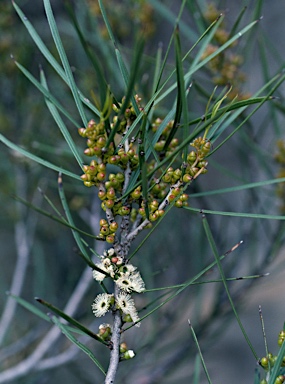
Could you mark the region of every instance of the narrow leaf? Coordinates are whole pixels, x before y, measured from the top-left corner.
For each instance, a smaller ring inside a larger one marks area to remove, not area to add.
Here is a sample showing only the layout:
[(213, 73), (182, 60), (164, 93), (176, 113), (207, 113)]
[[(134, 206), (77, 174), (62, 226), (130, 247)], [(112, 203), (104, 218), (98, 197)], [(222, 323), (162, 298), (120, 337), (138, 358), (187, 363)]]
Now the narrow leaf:
[[(72, 227), (76, 227), (73, 220), (69, 207), (67, 203), (63, 187), (62, 178), (61, 174), (60, 176), (59, 174), (58, 181), (58, 188), (59, 194), (67, 219), (69, 223)], [(91, 259), (91, 258), (87, 252), (83, 243), (77, 231), (73, 230), (72, 229), (72, 233), (75, 240), (82, 254), (83, 259), (84, 258), (88, 265), (90, 265), (90, 263), (94, 264)], [(98, 253), (97, 256), (99, 256)]]
[(256, 360), (258, 359), (257, 353), (256, 352), (248, 337), (246, 332), (243, 326), (232, 299), (230, 294), (224, 273), (221, 263), (217, 248), (210, 228), (207, 220), (205, 215), (203, 213), (202, 215), (202, 219), (205, 232), (210, 246), (214, 255), (216, 263), (218, 267), (228, 298), (234, 314), (244, 337)]
[(59, 109), (72, 123), (75, 127), (78, 127), (79, 125), (70, 114), (58, 101), (49, 91), (49, 90), (39, 83), (35, 77), (19, 63), (16, 60), (15, 63), (16, 65), (20, 70), (27, 78), (32, 84), (34, 84), (45, 97), (48, 100), (53, 103), (55, 107)]
[[(12, 3), (16, 11), (27, 30), (40, 51), (46, 59), (63, 80), (69, 85), (68, 78), (62, 68), (54, 57), (50, 52), (33, 26), (18, 6), (13, 0)], [(98, 116), (100, 115), (99, 111), (95, 107), (80, 91), (79, 93), (80, 98), (84, 104)]]
[(98, 341), (103, 344), (109, 346), (109, 343), (105, 341), (98, 336), (90, 330), (73, 318), (68, 315), (58, 308), (44, 300), (40, 298), (37, 297), (34, 299), (44, 306), (48, 308), (55, 313), (68, 322), (74, 326), (79, 329), (87, 335)]
[(34, 305), (19, 297), (8, 292), (7, 294), (14, 299), (22, 306), (28, 310), (33, 313), (37, 316), (45, 320), (46, 321), (50, 322), (50, 320), (49, 316), (48, 316), (40, 310)]
[(73, 97), (84, 126), (87, 126), (87, 120), (79, 94), (78, 89), (75, 83), (71, 68), (66, 55), (58, 30), (53, 14), (50, 2), (49, 0), (44, 0), (44, 5), (48, 21), (53, 38), (58, 52), (64, 68)]
[(35, 155), (15, 144), (10, 141), (0, 133), (0, 141), (4, 143), (6, 146), (15, 151), (32, 160), (42, 165), (47, 168), (51, 169), (59, 173), (61, 173), (73, 178), (81, 181), (81, 180), (80, 176), (69, 171), (64, 169), (64, 168), (57, 166)]
[[(66, 126), (60, 116), (54, 104), (46, 98), (45, 99), (45, 100), (49, 110), (58, 126), (65, 140), (78, 163), (81, 168), (82, 170), (83, 168), (83, 161), (71, 136)], [(45, 76), (43, 70), (41, 70), (41, 82), (44, 88), (48, 89), (48, 88)]]
[(190, 320), (188, 320), (188, 321), (192, 335), (193, 338), (195, 343), (198, 350), (199, 355), (202, 363), (203, 368), (209, 384), (213, 383), (212, 382), (209, 375), (204, 359), (202, 353), (197, 337), (191, 323), (190, 324)]
[(90, 349), (75, 338), (69, 331), (67, 327), (63, 324), (54, 316), (51, 317), (51, 318), (55, 325), (57, 325), (61, 330), (64, 335), (73, 343), (78, 347), (85, 353), (90, 357), (90, 358), (96, 365), (105, 376), (106, 374), (104, 369), (100, 363), (96, 358), (93, 353)]

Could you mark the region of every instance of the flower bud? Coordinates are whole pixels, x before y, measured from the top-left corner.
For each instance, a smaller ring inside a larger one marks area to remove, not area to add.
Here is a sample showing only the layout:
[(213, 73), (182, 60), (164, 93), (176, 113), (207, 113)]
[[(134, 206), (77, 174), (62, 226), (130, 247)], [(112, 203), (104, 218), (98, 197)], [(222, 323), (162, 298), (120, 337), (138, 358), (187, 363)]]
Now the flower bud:
[(110, 234), (106, 236), (106, 241), (111, 244), (112, 243), (114, 243), (115, 239), (114, 234)]
[(80, 136), (85, 138), (86, 136), (86, 129), (84, 128), (80, 128), (79, 127), (78, 132)]
[(118, 223), (114, 221), (109, 225), (109, 228), (112, 233), (113, 231), (113, 233), (117, 231), (118, 227)]
[(118, 213), (123, 216), (124, 215), (128, 215), (130, 212), (130, 208), (126, 206), (122, 206), (119, 210)]
[(110, 199), (109, 199), (105, 201), (105, 204), (106, 208), (111, 209), (113, 208), (114, 204), (114, 200)]
[(108, 235), (110, 231), (109, 230), (108, 226), (106, 225), (105, 225), (101, 227), (100, 230), (100, 234), (104, 235), (104, 236)]
[(97, 178), (99, 181), (103, 181), (105, 179), (106, 175), (104, 172), (100, 172), (97, 174)]
[(109, 199), (114, 199), (116, 196), (115, 189), (112, 187), (108, 189), (106, 194), (108, 198)]
[(179, 199), (175, 202), (175, 206), (178, 208), (181, 208), (183, 206), (183, 202)]
[(190, 174), (186, 173), (183, 175), (183, 182), (186, 183), (190, 182), (192, 180), (192, 176)]
[(105, 191), (101, 190), (98, 192), (98, 196), (100, 200), (104, 200), (106, 198), (106, 194)]
[(195, 151), (191, 151), (188, 155), (187, 157), (187, 161), (191, 164), (193, 164), (196, 160), (197, 156)]
[(125, 352), (123, 356), (123, 358), (127, 360), (132, 358), (136, 355), (135, 354), (133, 350), (129, 350)]
[(125, 353), (128, 349), (127, 344), (124, 342), (123, 341), (120, 345), (120, 353)]

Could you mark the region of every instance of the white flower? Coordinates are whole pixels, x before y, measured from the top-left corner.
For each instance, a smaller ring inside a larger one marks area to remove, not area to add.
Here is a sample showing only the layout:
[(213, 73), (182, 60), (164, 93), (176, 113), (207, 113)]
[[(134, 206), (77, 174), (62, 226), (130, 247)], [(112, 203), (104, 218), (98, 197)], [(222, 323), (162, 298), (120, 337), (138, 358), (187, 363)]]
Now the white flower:
[(130, 279), (131, 277), (132, 289), (132, 290), (137, 292), (139, 293), (144, 291), (145, 289), (145, 284), (139, 272), (134, 272), (136, 273), (131, 274)]
[(110, 248), (110, 250), (109, 248), (107, 252), (108, 256), (112, 257), (110, 256), (112, 256), (116, 253), (115, 252), (114, 248)]
[(124, 266), (120, 268), (120, 271), (125, 275), (129, 275), (133, 273), (137, 270), (137, 267), (136, 267), (131, 264), (128, 264), (124, 265)]
[(116, 300), (118, 306), (122, 311), (122, 312), (126, 314), (130, 314), (131, 311), (136, 310), (134, 301), (129, 294), (127, 294), (124, 292), (120, 292), (117, 297)]
[(145, 286), (144, 282), (141, 277), (139, 272), (134, 272), (136, 273), (122, 273), (121, 275), (115, 282), (119, 287), (121, 289), (125, 291), (130, 293), (130, 292), (134, 291), (139, 293), (145, 290)]
[(107, 267), (111, 266), (111, 260), (107, 257), (102, 260), (103, 264), (105, 267), (105, 268), (109, 268)]
[[(131, 316), (133, 322), (136, 322), (140, 320), (136, 309), (134, 301), (129, 294), (127, 294), (124, 292), (120, 292), (117, 297), (116, 300), (117, 305), (121, 310), (123, 313)], [(137, 323), (136, 326), (139, 327), (141, 323)]]
[(122, 274), (115, 282), (118, 286), (121, 289), (127, 292), (131, 292), (132, 290), (132, 285), (131, 281), (129, 277)]
[(92, 305), (92, 310), (93, 312), (96, 317), (100, 317), (106, 314), (110, 307), (112, 303), (113, 294), (102, 293), (102, 294), (97, 295)]
[[(97, 281), (102, 282), (106, 276), (105, 274), (101, 273), (95, 269), (93, 271), (93, 278)], [(108, 271), (106, 267), (104, 266), (103, 262), (98, 262), (100, 263), (96, 263), (96, 267), (97, 267), (102, 270), (108, 273)]]

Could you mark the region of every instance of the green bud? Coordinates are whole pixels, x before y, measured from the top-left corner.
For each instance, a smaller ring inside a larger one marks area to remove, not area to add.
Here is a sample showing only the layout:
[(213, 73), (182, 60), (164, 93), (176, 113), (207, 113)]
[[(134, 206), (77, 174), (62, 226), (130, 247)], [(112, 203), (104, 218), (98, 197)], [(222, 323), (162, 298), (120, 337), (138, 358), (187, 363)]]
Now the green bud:
[(129, 350), (125, 352), (123, 356), (123, 358), (127, 360), (132, 358), (136, 355), (135, 354), (133, 350)]
[(109, 243), (114, 243), (115, 239), (114, 234), (110, 234), (106, 236), (106, 241)]

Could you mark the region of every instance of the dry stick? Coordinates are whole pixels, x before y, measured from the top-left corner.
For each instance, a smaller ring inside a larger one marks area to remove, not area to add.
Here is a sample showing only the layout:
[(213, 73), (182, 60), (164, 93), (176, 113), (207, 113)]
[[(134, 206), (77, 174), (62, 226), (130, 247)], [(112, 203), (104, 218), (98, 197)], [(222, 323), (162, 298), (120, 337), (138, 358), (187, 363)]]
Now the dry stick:
[[(37, 368), (37, 365), (44, 355), (48, 351), (61, 335), (61, 330), (57, 326), (53, 326), (50, 330), (42, 340), (31, 355), (22, 361), (18, 364), (0, 373), (0, 383), (6, 383), (9, 381), (23, 376), (29, 372)], [(82, 301), (82, 298), (88, 289), (90, 285), (91, 281), (90, 267), (88, 266), (84, 270), (78, 283), (64, 310), (67, 313), (71, 316), (73, 315)]]
[[(15, 224), (15, 240), (17, 259), (10, 288), (10, 292), (17, 296), (21, 294), (29, 259), (29, 255), (33, 241), (37, 220), (35, 214), (30, 214), (29, 218), (31, 223), (27, 225), (22, 218)], [(7, 333), (8, 329), (11, 324), (14, 317), (17, 305), (17, 301), (11, 297), (9, 297), (1, 316), (0, 325), (0, 344), (2, 344), (3, 340)], [(18, 194), (26, 195), (26, 175), (22, 170), (15, 166), (15, 171), (16, 189)], [(17, 203), (20, 216), (23, 216), (23, 210), (24, 208), (21, 203)]]
[[(23, 360), (18, 364), (0, 373), (0, 383), (5, 383), (23, 376), (33, 370), (37, 369), (37, 366), (40, 364), (41, 360), (45, 354), (53, 345), (61, 335), (61, 330), (57, 326), (53, 326), (36, 348), (33, 353)], [(82, 299), (89, 287), (92, 281), (92, 275), (90, 272), (90, 268), (88, 265), (84, 270), (67, 304), (64, 309), (64, 312), (68, 313), (71, 317), (75, 313), (78, 307), (81, 303)], [(98, 206), (97, 209), (94, 209), (94, 216), (98, 214)], [(102, 246), (102, 243), (97, 243), (99, 247)], [(94, 221), (99, 221), (99, 217)], [(100, 249), (99, 253), (102, 251)]]

